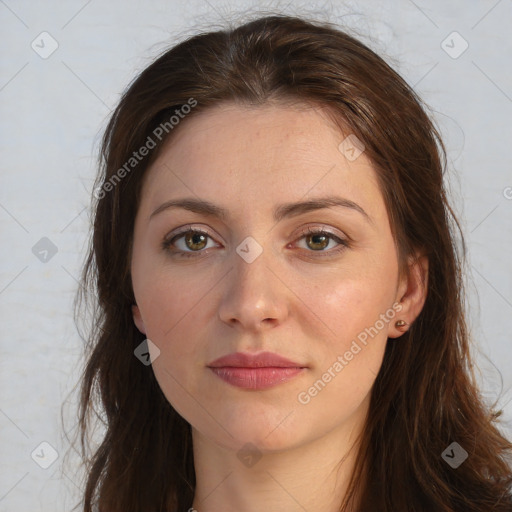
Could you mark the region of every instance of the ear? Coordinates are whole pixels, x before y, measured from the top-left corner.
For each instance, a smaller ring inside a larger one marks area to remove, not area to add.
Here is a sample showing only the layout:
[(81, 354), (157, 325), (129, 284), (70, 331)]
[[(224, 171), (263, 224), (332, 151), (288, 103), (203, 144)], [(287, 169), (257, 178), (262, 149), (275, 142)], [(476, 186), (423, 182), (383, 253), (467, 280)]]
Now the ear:
[(139, 309), (137, 305), (132, 305), (132, 313), (135, 325), (136, 325), (138, 329), (142, 334), (146, 334), (146, 329)]
[[(426, 300), (428, 288), (428, 258), (424, 255), (416, 254), (416, 257), (410, 257), (408, 262), (409, 274), (402, 277), (397, 288), (396, 301), (400, 303), (402, 308), (394, 320), (387, 336), (391, 338), (396, 338), (404, 334), (420, 313)], [(404, 327), (396, 327), (395, 322), (399, 320), (405, 321), (407, 325)]]

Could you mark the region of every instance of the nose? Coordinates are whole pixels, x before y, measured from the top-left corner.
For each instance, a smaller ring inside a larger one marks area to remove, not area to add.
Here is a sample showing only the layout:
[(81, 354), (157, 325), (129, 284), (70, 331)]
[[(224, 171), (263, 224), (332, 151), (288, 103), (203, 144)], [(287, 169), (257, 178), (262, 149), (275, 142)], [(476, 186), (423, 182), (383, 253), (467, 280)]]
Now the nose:
[(224, 323), (241, 330), (255, 333), (276, 327), (286, 319), (288, 312), (287, 292), (290, 293), (280, 277), (267, 257), (264, 250), (255, 260), (249, 263), (236, 253), (233, 258), (233, 267), (226, 277), (225, 286), (219, 307), (218, 316)]

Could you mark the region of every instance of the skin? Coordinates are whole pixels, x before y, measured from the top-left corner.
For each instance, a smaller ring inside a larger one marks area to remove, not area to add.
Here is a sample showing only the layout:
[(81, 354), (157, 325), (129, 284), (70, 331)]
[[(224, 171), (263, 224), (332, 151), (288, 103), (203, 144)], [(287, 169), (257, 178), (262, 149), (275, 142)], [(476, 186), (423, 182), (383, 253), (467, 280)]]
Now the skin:
[[(132, 307), (135, 325), (161, 350), (151, 365), (159, 384), (172, 406), (191, 424), (197, 484), (193, 507), (200, 512), (281, 510), (338, 511), (355, 461), (357, 438), (365, 422), (372, 386), (380, 367), (388, 338), (397, 338), (405, 332), (394, 325), (399, 318), (411, 324), (423, 307), (426, 294), (427, 260), (411, 265), (409, 277), (399, 278), (398, 258), (384, 202), (374, 171), (364, 152), (352, 162), (337, 148), (349, 133), (343, 134), (319, 107), (277, 104), (254, 107), (226, 103), (185, 119), (147, 172), (135, 224), (131, 269), (136, 304)], [(292, 380), (263, 391), (245, 390), (222, 381), (206, 365), (218, 357), (235, 352), (271, 351), (308, 367)], [(389, 309), (396, 314), (354, 356), (307, 404), (297, 400), (350, 348), (354, 339)], [(277, 204), (307, 200), (335, 194), (357, 203), (372, 220), (353, 209), (339, 206), (311, 211), (275, 222), (271, 213)], [(228, 217), (224, 220), (174, 207), (149, 217), (163, 202), (184, 197), (203, 198), (228, 210)], [(188, 224), (208, 232), (208, 238), (187, 244), (184, 235), (166, 250), (161, 247), (162, 239)], [(262, 247), (262, 253), (249, 264), (235, 250), (249, 235)], [(304, 232), (308, 227), (322, 228), (350, 244), (345, 248), (332, 238), (319, 242)], [(246, 443), (262, 458), (243, 461), (237, 456)], [(175, 254), (180, 250), (194, 256), (182, 259)], [(399, 313), (392, 307), (401, 301)]]

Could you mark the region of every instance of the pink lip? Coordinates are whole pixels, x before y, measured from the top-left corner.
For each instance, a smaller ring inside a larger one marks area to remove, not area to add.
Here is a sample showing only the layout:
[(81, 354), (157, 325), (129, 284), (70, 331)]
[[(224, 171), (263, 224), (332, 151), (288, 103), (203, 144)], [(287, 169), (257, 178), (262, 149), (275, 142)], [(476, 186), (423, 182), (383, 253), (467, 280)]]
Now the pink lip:
[(268, 352), (265, 352), (255, 355), (243, 353), (234, 353), (217, 359), (207, 365), (218, 377), (231, 384), (238, 387), (255, 390), (268, 388), (289, 380), (298, 374), (304, 371), (306, 367), (276, 354)]
[(252, 354), (237, 352), (219, 358), (211, 362), (206, 366), (211, 367), (232, 367), (255, 368), (269, 367), (292, 368), (302, 368), (305, 366), (273, 353), (269, 352), (264, 352), (257, 354)]

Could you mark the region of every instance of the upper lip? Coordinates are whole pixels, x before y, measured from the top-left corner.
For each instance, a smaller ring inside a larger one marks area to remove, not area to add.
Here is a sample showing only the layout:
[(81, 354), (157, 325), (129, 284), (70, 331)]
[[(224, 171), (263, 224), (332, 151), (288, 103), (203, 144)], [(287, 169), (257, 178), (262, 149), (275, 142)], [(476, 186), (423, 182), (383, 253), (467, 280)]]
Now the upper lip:
[(285, 358), (277, 354), (269, 352), (264, 352), (257, 354), (252, 354), (237, 352), (219, 358), (211, 362), (206, 366), (211, 367), (236, 367), (259, 368), (264, 367), (303, 368), (305, 366)]

